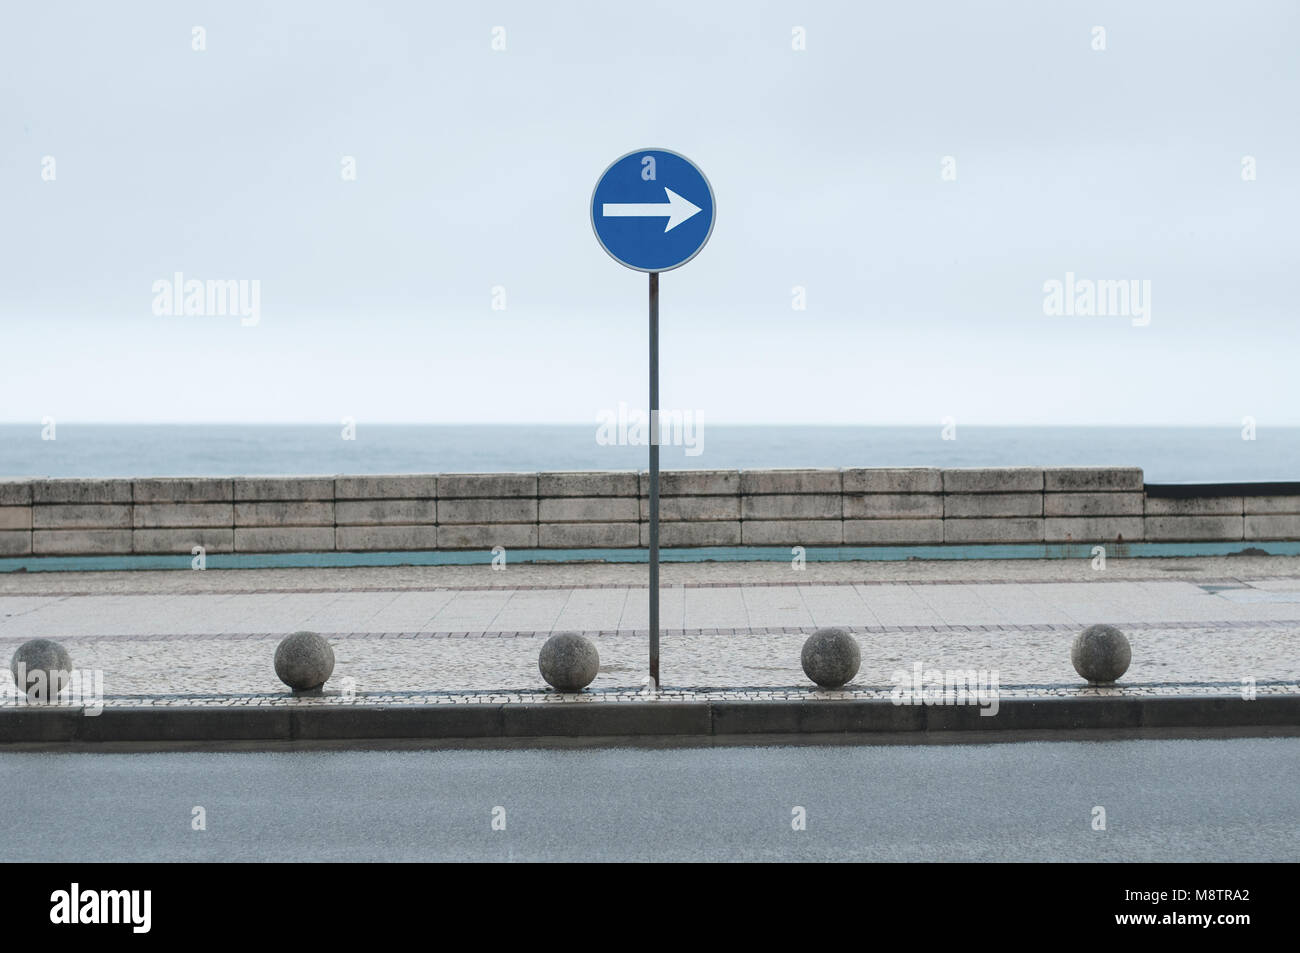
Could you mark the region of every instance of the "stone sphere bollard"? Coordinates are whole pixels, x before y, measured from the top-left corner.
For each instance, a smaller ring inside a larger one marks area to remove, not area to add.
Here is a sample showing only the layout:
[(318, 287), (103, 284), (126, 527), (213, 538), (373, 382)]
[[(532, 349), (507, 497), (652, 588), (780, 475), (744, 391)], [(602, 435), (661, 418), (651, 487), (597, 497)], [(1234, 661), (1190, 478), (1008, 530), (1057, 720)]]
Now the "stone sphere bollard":
[(839, 688), (852, 680), (859, 670), (860, 662), (860, 649), (858, 643), (846, 629), (838, 627), (817, 629), (804, 643), (801, 655), (802, 666), (806, 676), (819, 686), (825, 688)]
[(545, 681), (558, 691), (567, 692), (580, 691), (592, 682), (598, 674), (600, 661), (597, 649), (593, 642), (579, 633), (556, 633), (545, 642), (540, 651), (538, 661), (539, 670)]
[(1113, 683), (1127, 671), (1131, 661), (1131, 645), (1124, 633), (1112, 626), (1099, 624), (1090, 626), (1076, 636), (1071, 646), (1071, 660), (1076, 672), (1090, 683), (1096, 685)]
[(34, 639), (21, 644), (12, 656), (10, 669), (17, 688), (35, 701), (50, 701), (57, 698), (62, 689), (70, 682), (72, 665), (69, 653), (59, 643), (46, 639)]
[(297, 692), (307, 692), (321, 689), (333, 672), (335, 658), (331, 647), (325, 638), (314, 632), (300, 631), (285, 637), (279, 644), (275, 652), (274, 663), (275, 671), (280, 680)]

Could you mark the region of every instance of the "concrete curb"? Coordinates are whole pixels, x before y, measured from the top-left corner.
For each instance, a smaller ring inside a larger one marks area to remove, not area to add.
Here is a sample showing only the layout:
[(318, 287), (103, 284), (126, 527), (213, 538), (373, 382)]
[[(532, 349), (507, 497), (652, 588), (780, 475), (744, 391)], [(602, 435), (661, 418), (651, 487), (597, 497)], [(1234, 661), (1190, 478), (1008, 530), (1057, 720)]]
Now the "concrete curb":
[(898, 706), (886, 700), (628, 702), (615, 704), (585, 702), (449, 705), (229, 708), (106, 709), (91, 718), (72, 708), (0, 710), (0, 744), (33, 744), (136, 742), (280, 742), (627, 737), (730, 737), (750, 735), (856, 735), (966, 731), (1296, 727), (1300, 725), (1300, 696), (1264, 696), (1251, 701), (1229, 696), (1164, 696), (1147, 698), (1003, 699), (996, 716), (982, 716), (979, 706)]

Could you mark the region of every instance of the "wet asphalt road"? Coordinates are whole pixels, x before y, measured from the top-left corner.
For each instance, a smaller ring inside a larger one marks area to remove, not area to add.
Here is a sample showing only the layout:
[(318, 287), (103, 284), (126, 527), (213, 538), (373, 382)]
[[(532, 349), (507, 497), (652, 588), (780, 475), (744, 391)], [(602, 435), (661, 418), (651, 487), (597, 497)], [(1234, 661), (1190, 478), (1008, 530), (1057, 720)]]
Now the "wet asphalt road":
[[(0, 752), (0, 823), (9, 834), (0, 847), (2, 861), (700, 860), (890, 860), (1300, 861), (1300, 737), (1199, 740), (1061, 741), (986, 745), (343, 751), (107, 753)], [(1105, 808), (1106, 830), (1093, 830), (1097, 807)], [(200, 807), (207, 830), (192, 829)], [(807, 829), (793, 829), (801, 807)]]

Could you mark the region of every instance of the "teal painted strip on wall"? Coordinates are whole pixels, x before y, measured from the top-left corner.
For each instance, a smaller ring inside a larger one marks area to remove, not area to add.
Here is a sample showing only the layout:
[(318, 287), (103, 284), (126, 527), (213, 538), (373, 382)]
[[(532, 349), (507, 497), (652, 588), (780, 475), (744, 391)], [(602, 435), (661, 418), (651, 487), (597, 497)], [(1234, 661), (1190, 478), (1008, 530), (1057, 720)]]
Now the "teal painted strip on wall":
[[(925, 560), (1090, 558), (1095, 544), (1041, 544), (1031, 543), (938, 546), (805, 547), (805, 557), (809, 562)], [(226, 554), (208, 554), (207, 569), (308, 568), (386, 566), (488, 565), (492, 559), (491, 551), (427, 551), (423, 552)], [(0, 557), (0, 572), (98, 571), (191, 569), (191, 556), (124, 555), (112, 556)], [(1106, 544), (1109, 558), (1220, 556), (1240, 553), (1247, 549), (1271, 555), (1300, 556), (1300, 541), (1276, 542), (1162, 542)], [(647, 563), (649, 554), (643, 549), (579, 549), (567, 550), (523, 549), (506, 551), (509, 563), (571, 563), (576, 562)], [(715, 547), (663, 549), (660, 556), (663, 562), (746, 561), (782, 562), (792, 560), (791, 547)]]

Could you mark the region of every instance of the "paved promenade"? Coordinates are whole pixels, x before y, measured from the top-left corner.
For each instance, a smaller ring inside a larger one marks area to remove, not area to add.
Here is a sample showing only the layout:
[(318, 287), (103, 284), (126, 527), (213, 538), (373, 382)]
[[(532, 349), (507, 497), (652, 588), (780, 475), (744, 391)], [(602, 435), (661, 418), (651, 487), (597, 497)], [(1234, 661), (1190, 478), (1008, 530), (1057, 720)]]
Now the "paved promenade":
[[(616, 699), (639, 693), (645, 674), (647, 607), (644, 566), (589, 564), (460, 567), (20, 574), (0, 576), (0, 655), (7, 659), (19, 642), (35, 637), (56, 638), (70, 648), (76, 668), (103, 670), (107, 704), (327, 704), (531, 699), (546, 690), (535, 665), (540, 641), (554, 631), (581, 631), (598, 642), (603, 668), (587, 697)], [(886, 697), (895, 671), (914, 667), (996, 670), (1005, 694), (1086, 692), (1068, 660), (1070, 639), (1084, 625), (1103, 621), (1126, 629), (1135, 655), (1120, 692), (1240, 693), (1242, 678), (1255, 678), (1261, 693), (1300, 691), (1300, 558), (1224, 557), (1189, 559), (1111, 560), (1102, 572), (1085, 560), (809, 564), (800, 572), (783, 563), (712, 563), (665, 565), (662, 604), (664, 686), (678, 697), (749, 692), (756, 697), (807, 696), (810, 687), (799, 668), (799, 646), (814, 626), (843, 625), (856, 632), (864, 650), (861, 672), (844, 695)], [(312, 700), (291, 700), (273, 673), (271, 660), (278, 637), (301, 628), (329, 634), (338, 660), (330, 687), (349, 694)], [(14, 692), (6, 665), (0, 692)]]

